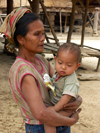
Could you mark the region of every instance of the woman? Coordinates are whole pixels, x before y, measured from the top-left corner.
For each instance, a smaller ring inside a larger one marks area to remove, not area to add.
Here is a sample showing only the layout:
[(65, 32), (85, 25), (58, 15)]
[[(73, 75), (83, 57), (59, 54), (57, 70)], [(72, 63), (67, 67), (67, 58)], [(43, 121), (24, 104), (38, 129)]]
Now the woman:
[[(16, 101), (20, 109), (21, 113), (22, 116), (25, 123), (26, 131), (26, 133), (30, 132), (32, 133), (36, 132), (37, 133), (44, 133), (43, 123), (44, 123), (51, 126), (56, 126), (57, 128), (57, 132), (64, 133), (70, 133), (70, 128), (66, 126), (70, 126), (76, 123), (78, 119), (78, 115), (80, 111), (75, 112), (70, 118), (62, 116), (60, 113), (64, 112), (63, 111), (59, 113), (53, 111), (49, 108), (47, 107), (52, 106), (50, 100), (48, 91), (43, 81), (43, 76), (46, 72), (47, 73), (51, 76), (53, 75), (54, 71), (47, 60), (44, 59), (41, 55), (37, 54), (42, 52), (44, 48), (44, 42), (45, 38), (44, 33), (44, 29), (43, 24), (39, 18), (28, 9), (24, 8), (18, 8), (12, 12), (8, 15), (0, 29), (0, 32), (4, 33), (10, 42), (7, 46), (7, 47), (10, 51), (14, 51), (15, 45), (18, 46), (19, 52), (18, 50), (18, 55), (15, 61), (10, 70), (9, 76), (9, 80), (12, 91)], [(81, 103), (82, 101), (80, 97), (78, 97), (76, 101), (66, 106), (65, 110), (69, 109), (72, 112), (76, 110)]]

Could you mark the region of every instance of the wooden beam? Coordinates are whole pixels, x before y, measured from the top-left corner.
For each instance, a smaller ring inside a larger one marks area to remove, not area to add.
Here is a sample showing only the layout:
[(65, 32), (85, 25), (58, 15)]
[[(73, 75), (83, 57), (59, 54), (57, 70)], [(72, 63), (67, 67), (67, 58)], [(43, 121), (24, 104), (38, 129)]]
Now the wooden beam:
[(88, 13), (87, 16), (91, 25), (92, 29), (93, 27), (93, 23), (90, 16), (89, 15)]
[(100, 0), (98, 0), (97, 1), (100, 5)]
[(28, 0), (29, 3), (32, 9), (32, 11), (38, 15), (39, 15), (39, 0)]
[(72, 10), (71, 17), (69, 30), (67, 40), (67, 42), (70, 42), (71, 41), (71, 37), (73, 29), (74, 19), (75, 15), (75, 11), (76, 1), (78, 0), (73, 0), (72, 3)]
[(78, 1), (83, 8), (85, 8), (85, 6), (83, 2), (81, 1), (83, 0), (78, 0)]
[(89, 0), (86, 0), (86, 6), (84, 18), (82, 28), (82, 33), (81, 38), (82, 36), (81, 41), (81, 47), (83, 47), (84, 39), (85, 29), (87, 17), (87, 15), (89, 4)]
[(13, 10), (13, 0), (7, 0), (7, 14), (11, 13)]
[(50, 23), (48, 15), (44, 5), (42, 1), (43, 0), (39, 0), (40, 3), (42, 7), (44, 13), (47, 19), (49, 25), (51, 29), (51, 31), (54, 37), (55, 41), (56, 42), (58, 46), (60, 46), (59, 42), (53, 28), (52, 27), (51, 23)]

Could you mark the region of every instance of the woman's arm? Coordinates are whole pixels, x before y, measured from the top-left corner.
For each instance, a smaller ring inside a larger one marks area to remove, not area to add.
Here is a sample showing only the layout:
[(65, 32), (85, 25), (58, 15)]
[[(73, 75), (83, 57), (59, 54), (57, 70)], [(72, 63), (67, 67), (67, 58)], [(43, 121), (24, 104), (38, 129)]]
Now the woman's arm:
[(26, 75), (23, 79), (22, 82), (21, 87), (22, 85), (22, 91), (25, 98), (27, 102), (27, 103), (29, 106), (32, 113), (35, 118), (43, 123), (45, 123), (50, 126), (70, 126), (74, 124), (78, 121), (79, 117), (78, 118), (79, 111), (77, 112), (76, 113), (74, 117), (72, 116), (71, 118), (65, 117), (46, 107), (45, 106), (43, 102), (42, 98), (37, 87), (35, 79), (30, 75)]

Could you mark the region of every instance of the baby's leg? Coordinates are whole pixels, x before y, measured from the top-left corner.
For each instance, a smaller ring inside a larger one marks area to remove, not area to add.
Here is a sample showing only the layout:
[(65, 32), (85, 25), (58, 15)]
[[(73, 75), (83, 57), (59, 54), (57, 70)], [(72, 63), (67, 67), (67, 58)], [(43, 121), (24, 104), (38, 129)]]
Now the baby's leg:
[(44, 127), (45, 133), (56, 133), (56, 127), (52, 127), (45, 124), (44, 123)]

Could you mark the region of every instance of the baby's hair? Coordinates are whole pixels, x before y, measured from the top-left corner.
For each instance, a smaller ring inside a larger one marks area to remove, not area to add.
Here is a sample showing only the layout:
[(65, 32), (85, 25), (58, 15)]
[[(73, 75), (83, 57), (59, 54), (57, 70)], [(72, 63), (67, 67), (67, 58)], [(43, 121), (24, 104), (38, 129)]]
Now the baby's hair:
[(81, 56), (81, 52), (80, 48), (77, 44), (73, 43), (66, 43), (62, 44), (59, 48), (57, 52), (57, 57), (60, 51), (68, 51), (72, 53), (72, 54), (76, 54), (75, 55), (78, 63), (80, 60)]

